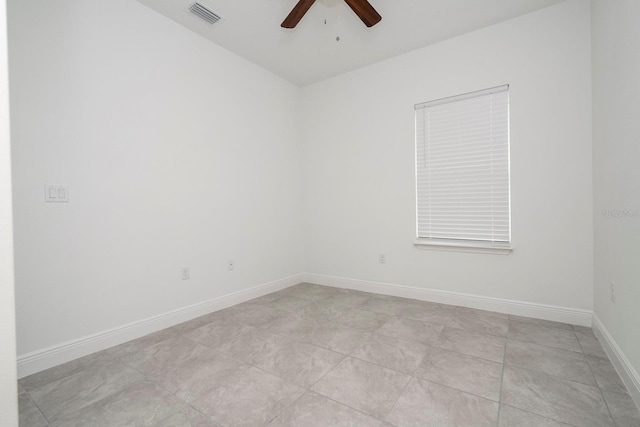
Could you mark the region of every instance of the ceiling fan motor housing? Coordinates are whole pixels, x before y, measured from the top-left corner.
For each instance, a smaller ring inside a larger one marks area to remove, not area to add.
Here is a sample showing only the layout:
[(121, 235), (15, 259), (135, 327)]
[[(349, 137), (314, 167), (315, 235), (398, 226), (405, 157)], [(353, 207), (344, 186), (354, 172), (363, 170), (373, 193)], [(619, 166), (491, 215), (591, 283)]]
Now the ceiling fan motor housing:
[[(370, 3), (366, 0), (344, 0), (348, 5), (364, 23), (367, 27), (371, 27), (377, 24), (382, 19), (380, 15)], [(296, 26), (315, 2), (317, 0), (299, 0), (296, 5), (282, 23), (281, 27), (291, 29), (296, 27)]]

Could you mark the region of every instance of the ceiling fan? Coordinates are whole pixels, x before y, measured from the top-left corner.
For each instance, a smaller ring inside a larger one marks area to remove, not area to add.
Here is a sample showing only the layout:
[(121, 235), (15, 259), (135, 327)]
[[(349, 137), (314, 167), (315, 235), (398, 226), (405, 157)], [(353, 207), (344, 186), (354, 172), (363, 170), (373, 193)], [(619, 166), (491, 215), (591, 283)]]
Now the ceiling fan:
[[(344, 0), (349, 6), (364, 23), (367, 27), (371, 27), (378, 23), (382, 19), (379, 14), (367, 0)], [(299, 0), (296, 5), (282, 23), (281, 27), (290, 29), (295, 27), (310, 8), (314, 4), (316, 0)]]

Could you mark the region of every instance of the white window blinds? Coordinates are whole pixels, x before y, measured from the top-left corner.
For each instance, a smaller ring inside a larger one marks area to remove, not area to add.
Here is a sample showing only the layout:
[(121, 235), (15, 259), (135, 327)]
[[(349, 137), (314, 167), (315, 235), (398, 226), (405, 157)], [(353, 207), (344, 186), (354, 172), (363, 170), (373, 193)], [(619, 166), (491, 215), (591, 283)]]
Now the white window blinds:
[(510, 242), (509, 136), (508, 85), (486, 90), (416, 105), (416, 178), (417, 200), (417, 235), (419, 239), (443, 239), (491, 242)]

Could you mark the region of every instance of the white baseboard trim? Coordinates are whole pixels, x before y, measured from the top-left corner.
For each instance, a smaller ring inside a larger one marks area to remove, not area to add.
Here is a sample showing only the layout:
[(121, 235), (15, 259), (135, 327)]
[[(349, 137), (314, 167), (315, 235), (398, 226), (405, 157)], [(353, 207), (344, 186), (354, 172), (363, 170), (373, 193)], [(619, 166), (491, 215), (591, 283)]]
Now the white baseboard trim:
[(78, 358), (178, 324), (209, 313), (217, 311), (303, 282), (348, 289), (467, 307), (586, 326), (592, 326), (592, 313), (586, 310), (540, 304), (431, 289), (306, 273), (300, 273), (234, 293), (222, 296), (128, 324), (18, 356), (18, 378), (21, 378)]
[(78, 358), (175, 325), (195, 318), (210, 313), (289, 287), (302, 282), (305, 275), (300, 273), (233, 293), (195, 304), (134, 322), (108, 330), (18, 356), (17, 361), (18, 379)]
[(392, 284), (306, 273), (303, 278), (305, 282), (328, 286), (343, 288), (388, 295), (479, 309), (560, 322), (583, 326), (591, 326), (592, 318), (592, 312), (588, 310), (548, 305), (469, 294)]
[(602, 345), (609, 358), (623, 381), (630, 395), (639, 409), (640, 407), (640, 375), (631, 364), (599, 317), (594, 312), (593, 319), (593, 329), (596, 336)]

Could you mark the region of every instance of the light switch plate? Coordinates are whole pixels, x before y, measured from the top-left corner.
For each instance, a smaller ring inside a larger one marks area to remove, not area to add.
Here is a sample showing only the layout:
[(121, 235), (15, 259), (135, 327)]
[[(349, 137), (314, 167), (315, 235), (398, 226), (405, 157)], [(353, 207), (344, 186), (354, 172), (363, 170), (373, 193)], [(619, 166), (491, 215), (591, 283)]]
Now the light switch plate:
[(69, 203), (69, 193), (68, 186), (54, 185), (45, 185), (45, 202), (52, 203)]

